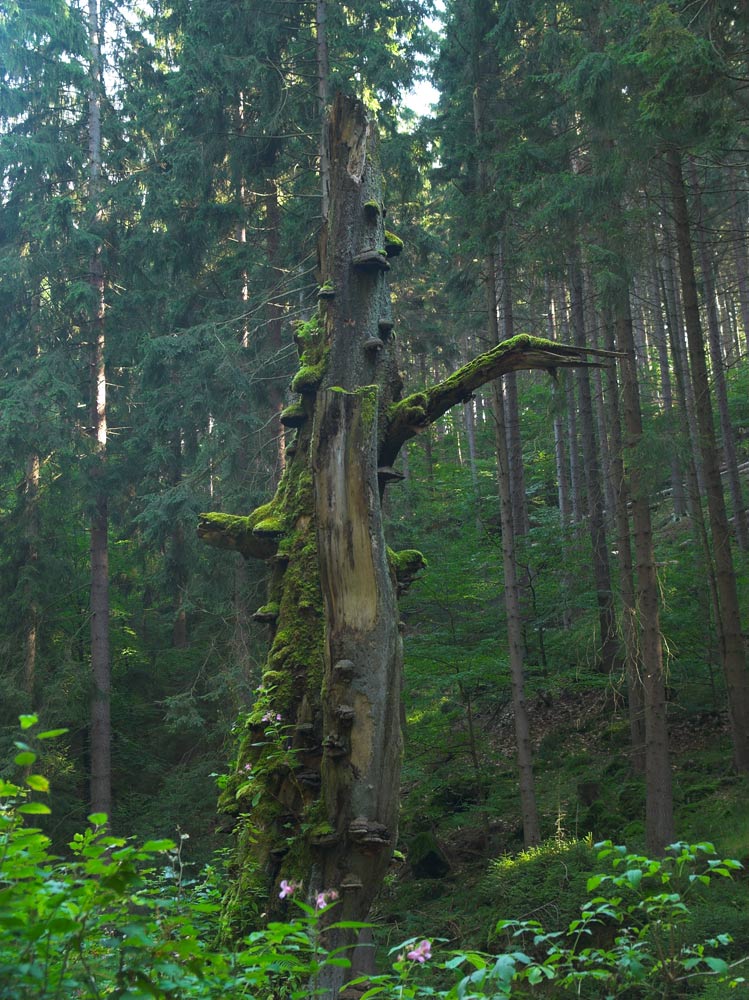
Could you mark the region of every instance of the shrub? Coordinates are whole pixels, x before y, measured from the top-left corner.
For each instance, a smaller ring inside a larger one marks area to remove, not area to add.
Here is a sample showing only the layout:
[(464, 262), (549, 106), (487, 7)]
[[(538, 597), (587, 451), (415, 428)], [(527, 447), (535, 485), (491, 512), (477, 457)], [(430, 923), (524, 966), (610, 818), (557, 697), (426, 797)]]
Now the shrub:
[[(16, 765), (25, 775), (16, 781), (0, 780), (0, 999), (5, 1000), (100, 1000), (104, 997), (120, 1000), (195, 1000), (252, 995), (258, 990), (277, 997), (300, 998), (314, 994), (314, 983), (325, 965), (348, 963), (340, 956), (328, 955), (321, 943), (319, 922), (331, 899), (319, 894), (316, 906), (298, 902), (300, 916), (285, 923), (276, 923), (247, 937), (234, 952), (217, 952), (211, 946), (221, 901), (212, 874), (190, 887), (183, 884), (181, 855), (184, 833), (179, 844), (169, 840), (151, 840), (137, 846), (131, 839), (110, 835), (104, 814), (91, 815), (89, 828), (73, 837), (69, 861), (50, 854), (50, 839), (33, 824), (34, 817), (50, 813), (47, 805), (33, 797), (48, 793), (48, 781), (40, 774), (28, 773), (38, 756), (26, 737), (17, 743)], [(34, 716), (23, 716), (22, 727), (30, 731), (38, 722)], [(53, 738), (59, 731), (37, 733), (36, 741)]]
[[(321, 977), (326, 968), (350, 966), (343, 949), (327, 952), (322, 921), (336, 903), (335, 891), (319, 892), (310, 903), (292, 899), (300, 914), (293, 920), (273, 923), (246, 936), (233, 951), (213, 949), (220, 893), (211, 874), (193, 886), (184, 885), (181, 853), (184, 841), (152, 840), (141, 845), (109, 833), (105, 815), (90, 815), (90, 827), (73, 838), (69, 861), (51, 855), (49, 838), (32, 822), (50, 809), (36, 797), (48, 794), (47, 778), (31, 770), (38, 756), (26, 738), (16, 743), (15, 763), (23, 775), (15, 781), (0, 780), (0, 1000), (218, 1000), (228, 996), (302, 1000), (322, 994)], [(729, 879), (741, 864), (717, 857), (712, 844), (673, 844), (666, 858), (650, 859), (607, 841), (597, 845), (599, 862), (607, 862), (609, 869), (586, 880), (589, 899), (565, 928), (547, 933), (537, 920), (500, 920), (496, 931), (507, 940), (506, 950), (496, 956), (468, 950), (433, 964), (431, 940), (409, 939), (393, 950), (393, 972), (360, 980), (360, 998), (465, 1000), (550, 995), (632, 1000), (684, 997), (693, 985), (708, 1000), (745, 981), (735, 974), (744, 959), (730, 963), (719, 954), (732, 942), (729, 933), (710, 931), (711, 937), (695, 939), (694, 897), (710, 893), (717, 880)], [(280, 898), (291, 898), (301, 887), (285, 881), (280, 884)], [(23, 716), (22, 728), (28, 732), (38, 724), (35, 716)], [(561, 844), (556, 854), (585, 863)], [(357, 931), (363, 924), (334, 923), (329, 926)], [(35, 736), (40, 743), (59, 733), (49, 730)], [(453, 986), (441, 987), (446, 975), (456, 980)], [(526, 859), (532, 866), (541, 852)]]

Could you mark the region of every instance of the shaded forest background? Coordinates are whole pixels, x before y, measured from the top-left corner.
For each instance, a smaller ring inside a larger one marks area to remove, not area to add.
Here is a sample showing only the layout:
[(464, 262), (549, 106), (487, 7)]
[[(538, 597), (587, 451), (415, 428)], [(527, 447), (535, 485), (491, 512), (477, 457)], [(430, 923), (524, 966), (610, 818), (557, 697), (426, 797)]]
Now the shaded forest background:
[[(614, 837), (638, 845), (645, 837), (645, 783), (628, 711), (629, 611), (639, 620), (627, 519), (637, 498), (652, 519), (677, 835), (716, 839), (725, 855), (748, 856), (746, 759), (737, 746), (734, 708), (746, 694), (747, 549), (746, 470), (749, 427), (748, 15), (734, 4), (449, 1), (436, 34), (428, 5), (409, 0), (328, 6), (242, 0), (102, 4), (103, 50), (97, 54), (89, 6), (46, 0), (32, 6), (10, 2), (1, 14), (0, 409), (0, 725), (9, 754), (19, 713), (31, 710), (70, 733), (45, 763), (54, 788), (51, 836), (62, 846), (84, 823), (91, 804), (92, 702), (102, 698), (92, 679), (91, 538), (107, 515), (112, 827), (142, 836), (186, 831), (196, 865), (228, 842), (216, 815), (216, 778), (232, 770), (232, 731), (252, 704), (267, 644), (263, 567), (201, 547), (194, 532), (200, 511), (247, 512), (269, 497), (294, 431), (280, 420), (297, 363), (293, 326), (314, 313), (320, 207), (318, 165), (322, 107), (336, 88), (361, 92), (378, 111), (389, 226), (405, 243), (391, 274), (395, 327), (407, 392), (438, 380), (499, 338), (520, 332), (631, 353), (643, 418), (638, 438), (620, 405), (624, 367), (505, 378), (501, 401), (511, 454), (510, 485), (526, 682), (542, 837)], [(459, 869), (468, 892), (485, 884), (486, 858), (519, 850), (523, 841), (516, 776), (492, 392), (482, 391), (405, 448), (387, 502), (390, 545), (423, 550), (429, 565), (402, 601), (408, 713), (401, 847), (411, 862), (434, 835), (445, 852), (443, 877)], [(430, 912), (434, 932), (453, 936), (434, 887), (399, 861), (383, 895), (383, 913)], [(428, 69), (440, 93), (432, 113), (418, 118), (402, 101), (417, 76)], [(738, 639), (738, 686), (726, 688), (727, 635)], [(100, 110), (100, 170), (96, 170), (91, 124), (94, 104)], [(714, 464), (721, 477), (725, 525), (715, 507)], [(320, 32), (327, 39), (328, 63), (321, 83)], [(628, 313), (633, 344), (620, 341)], [(695, 337), (704, 344), (705, 379)]]

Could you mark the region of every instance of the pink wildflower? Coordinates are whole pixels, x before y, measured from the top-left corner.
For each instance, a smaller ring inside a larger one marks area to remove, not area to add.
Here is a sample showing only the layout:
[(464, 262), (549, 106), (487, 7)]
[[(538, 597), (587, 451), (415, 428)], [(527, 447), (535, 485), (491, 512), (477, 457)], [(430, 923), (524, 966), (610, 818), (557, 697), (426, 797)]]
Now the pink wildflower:
[(322, 909), (331, 902), (338, 899), (338, 893), (336, 890), (332, 889), (318, 893), (316, 900), (316, 909)]
[(431, 958), (431, 942), (428, 940), (422, 940), (419, 945), (407, 953), (406, 957), (410, 960), (423, 964), (427, 960)]
[(246, 763), (243, 768), (244, 771), (248, 773), (252, 771), (252, 764), (248, 763)]
[(299, 887), (298, 883), (292, 881), (288, 881), (284, 879), (280, 883), (281, 890), (279, 894), (279, 899), (284, 899), (292, 896), (295, 891)]

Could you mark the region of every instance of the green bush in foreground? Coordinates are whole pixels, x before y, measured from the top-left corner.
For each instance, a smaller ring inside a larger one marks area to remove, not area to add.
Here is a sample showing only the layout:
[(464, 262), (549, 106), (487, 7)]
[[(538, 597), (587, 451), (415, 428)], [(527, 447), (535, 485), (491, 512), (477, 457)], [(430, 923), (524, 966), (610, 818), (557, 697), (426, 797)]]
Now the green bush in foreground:
[[(70, 843), (70, 861), (51, 855), (49, 838), (32, 822), (50, 809), (34, 796), (48, 793), (47, 779), (31, 771), (38, 755), (23, 738), (17, 745), (16, 766), (24, 775), (16, 781), (0, 780), (0, 1000), (142, 1000), (200, 1000), (217, 997), (299, 1000), (317, 995), (320, 972), (328, 965), (349, 966), (344, 953), (326, 951), (324, 925), (338, 896), (333, 886), (306, 903), (293, 898), (303, 887), (283, 881), (279, 894), (297, 906), (299, 917), (253, 932), (232, 951), (216, 951), (212, 946), (220, 895), (209, 873), (202, 883), (186, 887), (181, 880), (181, 845), (165, 839), (138, 845), (108, 833), (104, 815), (89, 816), (91, 826)], [(726, 933), (695, 944), (688, 937), (691, 897), (742, 867), (737, 861), (718, 859), (711, 844), (673, 844), (664, 859), (648, 859), (606, 841), (598, 846), (598, 858), (612, 869), (587, 880), (592, 897), (566, 929), (548, 933), (535, 921), (499, 921), (496, 930), (507, 937), (507, 950), (496, 956), (468, 950), (434, 962), (430, 940), (408, 940), (393, 950), (393, 972), (359, 981), (362, 998), (443, 998), (447, 1000), (543, 996), (671, 1000), (703, 990), (702, 997), (718, 998), (745, 982), (718, 952), (731, 941)], [(38, 722), (34, 716), (23, 716), (21, 729), (32, 730)], [(37, 742), (53, 738), (59, 731), (36, 733)]]

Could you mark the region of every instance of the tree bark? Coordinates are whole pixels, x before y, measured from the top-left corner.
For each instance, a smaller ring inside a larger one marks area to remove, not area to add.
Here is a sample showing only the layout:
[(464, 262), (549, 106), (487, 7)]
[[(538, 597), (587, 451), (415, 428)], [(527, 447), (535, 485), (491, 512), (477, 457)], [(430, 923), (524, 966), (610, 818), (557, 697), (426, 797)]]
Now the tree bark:
[(662, 259), (663, 286), (672, 362), (677, 382), (680, 378), (684, 391), (684, 403), (682, 414), (688, 434), (689, 445), (695, 470), (699, 493), (704, 493), (704, 480), (700, 452), (694, 393), (690, 373), (680, 295), (677, 285), (676, 267), (677, 247), (667, 219), (664, 219), (664, 234), (665, 250)]
[[(603, 510), (603, 494), (599, 458), (594, 434), (592, 401), (587, 370), (579, 370), (576, 374), (583, 453), (588, 500), (588, 517), (600, 632), (600, 665), (603, 672), (612, 673), (617, 667), (620, 656), (605, 524)], [(586, 348), (586, 339), (583, 298), (582, 273), (579, 256), (579, 250), (576, 246), (569, 256), (569, 269), (572, 324), (575, 346)]]
[[(660, 283), (659, 279), (657, 245), (654, 231), (651, 226), (649, 230), (650, 258), (650, 287), (651, 311), (653, 322), (653, 337), (658, 357), (661, 397), (664, 412), (669, 427), (675, 427), (672, 386), (666, 330), (661, 305)], [(671, 459), (671, 478), (674, 516), (677, 520), (685, 515), (685, 505), (682, 471), (677, 449), (673, 449)]]
[(496, 379), (492, 384), (492, 397), (497, 453), (505, 601), (513, 715), (524, 843), (526, 847), (540, 843), (541, 838), (534, 783), (530, 722), (525, 695), (524, 661), (525, 653), (515, 550), (515, 527), (511, 494), (511, 481), (504, 408), (500, 383)]
[[(642, 672), (637, 617), (629, 512), (629, 491), (624, 469), (624, 454), (620, 412), (619, 388), (616, 372), (612, 365), (607, 371), (608, 419), (610, 430), (612, 469), (612, 478), (616, 489), (615, 518), (619, 556), (619, 586), (622, 606), (621, 611), (622, 631), (628, 699), (628, 710), (633, 767), (636, 772), (645, 773), (645, 723)], [(616, 342), (613, 319), (609, 310), (605, 327), (607, 349), (615, 350)]]
[(329, 100), (328, 82), (330, 77), (327, 35), (327, 0), (316, 0), (315, 26), (316, 30), (316, 50), (318, 85), (318, 109), (320, 128), (320, 145), (321, 215), (323, 225), (327, 222), (329, 210), (331, 174), (330, 151), (327, 141), (327, 108)]
[[(92, 812), (111, 814), (111, 730), (110, 707), (111, 675), (109, 639), (108, 496), (102, 480), (106, 464), (107, 442), (107, 407), (105, 349), (105, 279), (102, 258), (103, 247), (98, 243), (89, 264), (89, 282), (92, 293), (90, 321), (90, 370), (91, 412), (90, 427), (94, 451), (92, 473), (93, 500), (90, 527), (90, 589), (92, 693), (91, 698), (91, 756), (90, 799)], [(97, 203), (100, 197), (102, 144), (100, 114), (102, 75), (98, 0), (88, 0), (88, 21), (90, 56), (90, 78), (88, 131), (89, 151), (89, 190), (92, 220), (95, 226), (101, 218)]]
[[(570, 486), (570, 494), (573, 522), (577, 527), (582, 523), (584, 514), (583, 487), (583, 475), (580, 459), (577, 408), (575, 393), (575, 381), (573, 377), (564, 378), (564, 388), (567, 418), (567, 428)], [(562, 342), (569, 341), (569, 323), (567, 313), (566, 298), (564, 287), (557, 288), (555, 311), (558, 319)]]
[(720, 424), (725, 467), (734, 515), (734, 530), (740, 548), (746, 552), (749, 548), (749, 535), (738, 467), (733, 428), (730, 420), (724, 362), (713, 275), (713, 265), (705, 241), (701, 192), (696, 169), (690, 158), (689, 170), (696, 216), (695, 229), (696, 240), (702, 274), (703, 295), (708, 325), (708, 340), (711, 363), (711, 370)]
[[(516, 537), (526, 535), (529, 529), (519, 411), (517, 380), (515, 374), (511, 373), (503, 379), (504, 424), (507, 436), (508, 462), (508, 473), (510, 477), (510, 492), (513, 523)], [(506, 251), (506, 235), (503, 234), (499, 242), (498, 266), (499, 292), (497, 299), (499, 305), (500, 327), (500, 340), (510, 340), (515, 334), (514, 313), (511, 281)]]
[(717, 456), (717, 450), (706, 359), (698, 302), (687, 202), (680, 155), (674, 148), (666, 155), (673, 205), (677, 247), (693, 386), (712, 540), (720, 614), (719, 623), (722, 666), (726, 685), (736, 767), (743, 772), (749, 772), (749, 681), (728, 522)]
[(744, 200), (740, 195), (740, 182), (737, 169), (732, 167), (729, 174), (733, 191), (733, 198), (731, 206), (731, 217), (733, 232), (732, 242), (734, 263), (736, 274), (740, 314), (746, 347), (746, 353), (749, 357), (749, 263), (747, 259), (747, 247), (745, 218), (742, 212), (742, 207)]
[[(595, 431), (600, 453), (601, 477), (604, 499), (604, 516), (607, 529), (614, 523), (616, 502), (615, 490), (612, 479), (610, 447), (608, 436), (608, 425), (602, 371), (595, 367), (590, 373), (592, 386), (592, 401), (595, 417)], [(585, 293), (584, 300), (585, 311), (586, 337), (594, 347), (599, 345), (598, 329), (603, 325), (596, 310), (592, 292), (593, 284), (590, 274), (586, 269), (583, 273)]]
[(36, 587), (36, 576), (38, 572), (40, 526), (39, 513), (40, 459), (38, 453), (33, 452), (27, 460), (24, 481), (24, 496), (27, 576), (24, 588), (26, 607), (24, 630), (24, 684), (29, 700), (29, 706), (33, 710), (36, 703), (36, 673), (40, 611)]
[(644, 702), (645, 728), (646, 838), (649, 850), (660, 854), (673, 839), (673, 802), (668, 740), (666, 689), (660, 626), (657, 578), (648, 493), (642, 475), (637, 450), (642, 438), (642, 420), (637, 376), (636, 349), (628, 300), (618, 302), (617, 329), (617, 345), (624, 355), (621, 366), (626, 449), (629, 454), (627, 469), (634, 535), (634, 547), (637, 569), (636, 607), (640, 626), (643, 698)]

